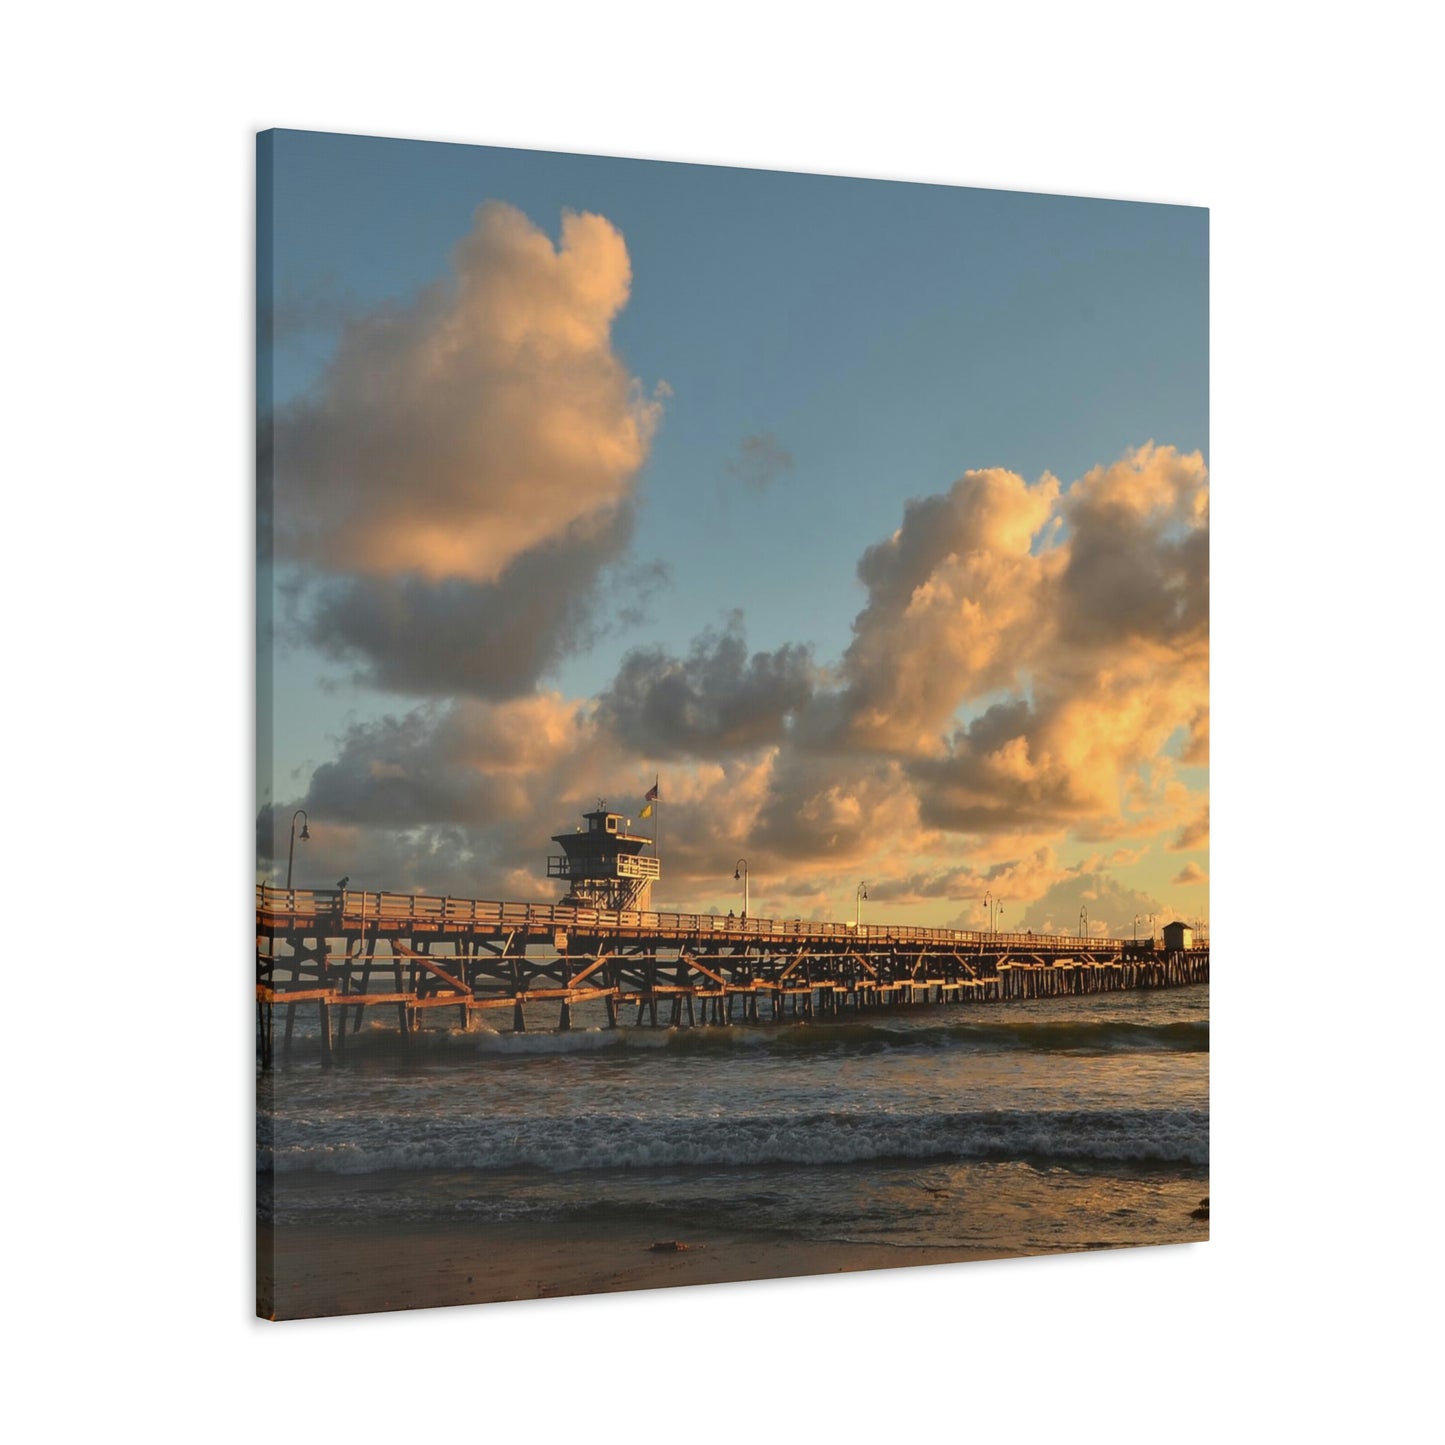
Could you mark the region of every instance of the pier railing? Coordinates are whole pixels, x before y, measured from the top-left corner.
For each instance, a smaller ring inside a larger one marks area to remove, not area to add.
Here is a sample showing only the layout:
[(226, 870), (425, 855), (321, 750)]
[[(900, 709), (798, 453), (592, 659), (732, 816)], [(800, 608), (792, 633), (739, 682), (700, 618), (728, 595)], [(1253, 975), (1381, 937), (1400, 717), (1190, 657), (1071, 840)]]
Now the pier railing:
[(573, 932), (596, 936), (645, 934), (691, 938), (702, 936), (742, 940), (895, 942), (962, 946), (974, 951), (993, 946), (1013, 952), (1033, 948), (1056, 952), (1069, 948), (1117, 950), (1149, 942), (1090, 935), (971, 930), (757, 918), (674, 912), (585, 909), (565, 906), (346, 889), (308, 890), (256, 885), (257, 919), (267, 926), (328, 921), (344, 932), (373, 926), (463, 932), (517, 931), (533, 935)]

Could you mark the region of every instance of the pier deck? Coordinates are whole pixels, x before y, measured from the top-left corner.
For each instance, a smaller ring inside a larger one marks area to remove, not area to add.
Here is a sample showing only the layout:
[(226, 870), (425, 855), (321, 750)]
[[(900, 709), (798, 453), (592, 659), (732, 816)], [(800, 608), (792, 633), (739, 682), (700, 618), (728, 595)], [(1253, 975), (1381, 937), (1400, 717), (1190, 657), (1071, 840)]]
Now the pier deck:
[(613, 1028), (634, 1008), (637, 1022), (658, 1026), (721, 1026), (795, 1018), (834, 1019), (865, 1010), (915, 1004), (962, 1004), (1208, 982), (1208, 946), (1166, 952), (1151, 941), (653, 912), (630, 912), (351, 890), (290, 890), (261, 885), (256, 891), (258, 1052), (263, 1068), (273, 1063), (276, 1007), (283, 1007), (282, 1049), (289, 1049), (298, 1006), (317, 1005), (323, 1063), (330, 1063), (370, 1008), (394, 1008), (400, 1034), (408, 1037), (434, 1009), (452, 1010), (463, 1028), (481, 1016), (509, 1010), (515, 1031), (546, 1018), (558, 1030), (571, 1028), (573, 1005), (600, 999)]

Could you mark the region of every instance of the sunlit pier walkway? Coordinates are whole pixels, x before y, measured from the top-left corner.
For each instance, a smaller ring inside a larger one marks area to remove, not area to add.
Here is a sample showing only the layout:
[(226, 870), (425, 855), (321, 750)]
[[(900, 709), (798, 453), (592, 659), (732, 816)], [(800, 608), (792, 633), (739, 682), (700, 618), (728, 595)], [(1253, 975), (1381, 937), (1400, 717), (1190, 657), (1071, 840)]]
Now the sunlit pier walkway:
[(570, 1029), (574, 1004), (601, 999), (611, 1028), (630, 1019), (653, 1026), (724, 1026), (786, 1020), (834, 1020), (866, 1011), (911, 1005), (958, 1005), (1208, 982), (1210, 951), (1185, 935), (1182, 947), (1165, 948), (1160, 941), (943, 929), (599, 909), (348, 890), (292, 890), (261, 885), (256, 890), (258, 1050), (263, 1068), (272, 1064), (280, 1005), (282, 1053), (289, 1049), (298, 1006), (317, 1006), (323, 1063), (331, 1063), (371, 1008), (394, 1009), (400, 1034), (408, 1039), (437, 1008), (447, 1022), (470, 1028), (482, 1013), (510, 1010), (513, 1030), (539, 1026)]

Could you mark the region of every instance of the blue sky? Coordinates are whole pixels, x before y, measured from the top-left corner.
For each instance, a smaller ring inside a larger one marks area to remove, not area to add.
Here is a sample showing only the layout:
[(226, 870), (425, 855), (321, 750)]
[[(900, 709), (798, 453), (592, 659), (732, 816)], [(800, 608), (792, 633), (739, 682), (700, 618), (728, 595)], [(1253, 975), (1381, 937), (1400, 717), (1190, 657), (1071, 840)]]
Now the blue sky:
[[(347, 320), (412, 304), (420, 291), (448, 278), (453, 253), (484, 201), (506, 201), (556, 242), (563, 211), (597, 213), (621, 233), (631, 265), (631, 294), (611, 324), (611, 347), (648, 396), (663, 382), (660, 419), (634, 483), (635, 523), (627, 549), (604, 574), (613, 613), (652, 563), (666, 563), (668, 580), (645, 591), (642, 621), (610, 626), (592, 647), (572, 649), (535, 683), (575, 700), (604, 693), (630, 647), (683, 656), (698, 636), (740, 610), (749, 653), (809, 644), (816, 667), (836, 668), (869, 595), (856, 574), (861, 556), (899, 529), (909, 500), (943, 495), (970, 469), (1003, 468), (1033, 485), (1050, 472), (1068, 489), (1074, 480), (1152, 440), (1181, 454), (1208, 453), (1208, 212), (1193, 208), (295, 132), (273, 132), (273, 262), (276, 339), (271, 357), (277, 407), (305, 406), (321, 392)], [(405, 712), (418, 698), (348, 680), (353, 669), (302, 644), (277, 651), (277, 802), (304, 796), (311, 773), (336, 755), (343, 726)], [(973, 718), (996, 696), (975, 694), (953, 716)], [(1204, 774), (1185, 767), (1184, 781), (1200, 792)], [(1022, 697), (1032, 685), (1023, 675), (1008, 684)]]

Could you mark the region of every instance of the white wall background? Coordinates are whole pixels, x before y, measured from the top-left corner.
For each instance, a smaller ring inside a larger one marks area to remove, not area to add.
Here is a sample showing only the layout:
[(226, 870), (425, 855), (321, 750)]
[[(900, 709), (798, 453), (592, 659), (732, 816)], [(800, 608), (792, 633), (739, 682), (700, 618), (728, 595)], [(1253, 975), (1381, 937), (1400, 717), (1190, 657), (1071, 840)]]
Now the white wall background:
[[(8, 1315), (16, 1438), (76, 1438), (97, 1428), (154, 1439), (389, 1439), (513, 1429), (523, 1438), (672, 1431), (699, 1437), (1120, 1438), (1412, 1438), (1419, 1432), (1436, 1265), (1432, 1052), (1424, 1027), (1439, 1006), (1439, 944), (1409, 951), (1402, 935), (1436, 914), (1434, 717), (1440, 316), (1435, 80), (1415, 7), (1383, 2), (1337, 23), (1306, 6), (1138, 4), (955, 6), (613, 5), (152, 4), (28, 8), (6, 28), (6, 634), (10, 780), (7, 894), (28, 899), (6, 940)], [(251, 1044), (245, 940), (250, 907), (250, 508), (252, 135), (269, 124), (1200, 204), (1212, 207), (1215, 720), (1213, 1241), (1196, 1247), (279, 1326), (251, 1321)], [(138, 1018), (173, 974), (145, 962), (135, 898), (228, 905), (182, 960), (201, 997), (176, 999), (166, 1048), (105, 1020), (124, 996)], [(758, 1369), (745, 1393), (706, 1363), (708, 1343), (746, 1339), (817, 1364)], [(65, 997), (39, 1004), (32, 948), (65, 968)]]

